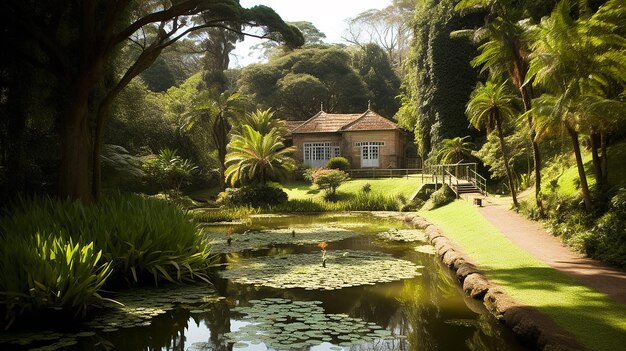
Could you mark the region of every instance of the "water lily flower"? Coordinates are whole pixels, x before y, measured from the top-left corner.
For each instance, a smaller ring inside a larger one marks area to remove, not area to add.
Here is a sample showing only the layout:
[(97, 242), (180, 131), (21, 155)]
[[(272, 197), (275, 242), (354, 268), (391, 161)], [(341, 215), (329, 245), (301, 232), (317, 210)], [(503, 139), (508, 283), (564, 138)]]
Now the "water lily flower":
[(318, 248), (319, 247), (323, 250), (325, 250), (328, 245), (326, 242), (321, 242), (318, 244)]

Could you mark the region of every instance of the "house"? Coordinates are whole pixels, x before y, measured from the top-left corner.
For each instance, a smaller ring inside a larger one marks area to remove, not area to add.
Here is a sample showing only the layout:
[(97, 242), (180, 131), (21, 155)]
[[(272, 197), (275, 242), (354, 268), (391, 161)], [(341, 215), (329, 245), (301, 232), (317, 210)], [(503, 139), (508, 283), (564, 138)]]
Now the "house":
[(405, 132), (395, 123), (368, 108), (365, 112), (358, 114), (338, 114), (328, 113), (322, 110), (306, 121), (291, 121), (287, 122), (288, 133), (285, 140), (297, 148), (294, 158), (308, 167), (324, 167), (330, 158), (340, 156), (347, 158), (350, 162), (352, 168), (400, 168), (404, 167)]

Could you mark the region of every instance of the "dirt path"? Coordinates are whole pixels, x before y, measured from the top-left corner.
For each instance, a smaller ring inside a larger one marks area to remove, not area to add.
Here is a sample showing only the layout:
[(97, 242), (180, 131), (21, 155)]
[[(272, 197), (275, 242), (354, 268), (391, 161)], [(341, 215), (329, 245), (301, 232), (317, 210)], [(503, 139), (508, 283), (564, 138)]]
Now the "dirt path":
[(496, 198), (483, 198), (483, 205), (480, 209), (480, 213), (514, 243), (534, 256), (556, 269), (576, 279), (583, 284), (608, 295), (618, 302), (626, 304), (626, 272), (606, 266), (598, 261), (587, 258), (563, 245), (560, 240), (551, 235), (537, 222), (528, 219), (519, 214), (509, 210), (508, 201)]

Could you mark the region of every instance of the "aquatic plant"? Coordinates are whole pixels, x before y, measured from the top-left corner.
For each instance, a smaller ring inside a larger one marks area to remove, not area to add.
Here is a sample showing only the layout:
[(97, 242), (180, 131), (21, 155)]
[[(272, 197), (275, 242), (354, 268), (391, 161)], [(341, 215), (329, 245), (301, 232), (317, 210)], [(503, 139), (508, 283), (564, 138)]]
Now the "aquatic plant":
[(418, 241), (423, 242), (428, 242), (427, 238), (423, 230), (417, 229), (395, 229), (395, 228), (387, 231), (378, 233), (377, 236), (381, 238), (389, 241), (406, 242), (414, 242)]
[(329, 245), (325, 242), (320, 242), (317, 246), (321, 248), (322, 255), (321, 259), (322, 263), (322, 267), (326, 268), (326, 247)]
[(417, 269), (424, 268), (407, 261), (394, 258), (386, 254), (371, 251), (333, 250), (331, 254), (327, 254), (327, 261), (331, 263), (323, 270), (319, 270), (319, 257), (318, 253), (271, 256), (240, 260), (237, 264), (233, 264), (226, 270), (220, 272), (222, 277), (236, 283), (270, 287), (279, 289), (302, 288), (309, 290), (335, 290), (350, 287), (408, 279), (420, 275)]
[[(198, 234), (199, 228), (185, 214), (180, 208), (165, 201), (134, 195), (116, 194), (102, 199), (97, 205), (87, 205), (77, 202), (40, 198), (25, 200), (10, 214), (0, 218), (0, 237), (17, 236), (32, 237), (39, 233), (49, 233), (59, 238), (79, 243), (93, 243), (95, 252), (102, 251), (103, 261), (111, 264), (112, 273), (108, 282), (133, 284), (143, 280), (153, 279), (156, 284), (162, 280), (177, 281), (200, 279), (207, 280), (206, 272), (209, 266), (210, 251), (205, 240)], [(4, 247), (0, 247), (0, 252), (4, 251)]]
[(275, 245), (290, 244), (315, 244), (322, 240), (326, 242), (332, 242), (341, 240), (356, 236), (358, 232), (346, 230), (342, 228), (319, 226), (305, 228), (298, 228), (298, 235), (294, 238), (294, 229), (285, 228), (281, 229), (253, 231), (246, 231), (242, 233), (234, 233), (229, 237), (232, 239), (230, 246), (222, 232), (210, 232), (211, 228), (207, 228), (205, 235), (206, 241), (214, 253), (221, 253), (238, 252), (247, 250), (264, 248)]
[[(393, 336), (391, 332), (382, 328), (375, 323), (366, 321), (343, 314), (326, 314), (320, 301), (295, 301), (278, 298), (268, 298), (260, 300), (250, 300), (251, 306), (234, 307), (231, 311), (242, 314), (242, 320), (251, 323), (225, 335), (235, 348), (250, 346), (247, 344), (256, 344), (263, 343), (269, 348), (277, 350), (296, 349), (303, 349), (321, 344), (325, 342), (345, 347), (378, 340), (396, 339), (403, 338), (403, 336)], [(195, 348), (187, 351), (206, 351), (207, 349)], [(331, 350), (343, 349), (334, 345)]]
[(93, 242), (87, 243), (77, 242), (69, 238), (37, 233), (33, 236), (23, 235), (0, 236), (0, 311), (4, 310), (5, 319), (4, 323), (8, 328), (16, 318), (23, 313), (51, 308), (61, 308), (76, 315), (83, 315), (89, 305), (102, 299), (98, 292), (111, 273), (111, 262), (101, 262), (102, 251), (95, 249)]

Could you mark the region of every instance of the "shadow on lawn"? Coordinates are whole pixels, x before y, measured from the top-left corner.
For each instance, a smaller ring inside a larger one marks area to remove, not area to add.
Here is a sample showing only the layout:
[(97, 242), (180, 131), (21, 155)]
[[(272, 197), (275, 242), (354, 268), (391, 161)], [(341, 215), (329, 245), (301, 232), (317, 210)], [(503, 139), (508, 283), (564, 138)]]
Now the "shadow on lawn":
[(513, 297), (522, 301), (527, 297), (529, 302), (541, 312), (550, 316), (559, 324), (576, 335), (580, 341), (592, 350), (613, 350), (622, 349), (626, 334), (626, 323), (624, 319), (626, 315), (626, 305), (617, 303), (606, 295), (590, 288), (586, 288), (572, 278), (549, 267), (520, 267), (508, 269), (489, 269), (487, 273), (488, 277), (504, 287), (516, 290)]

